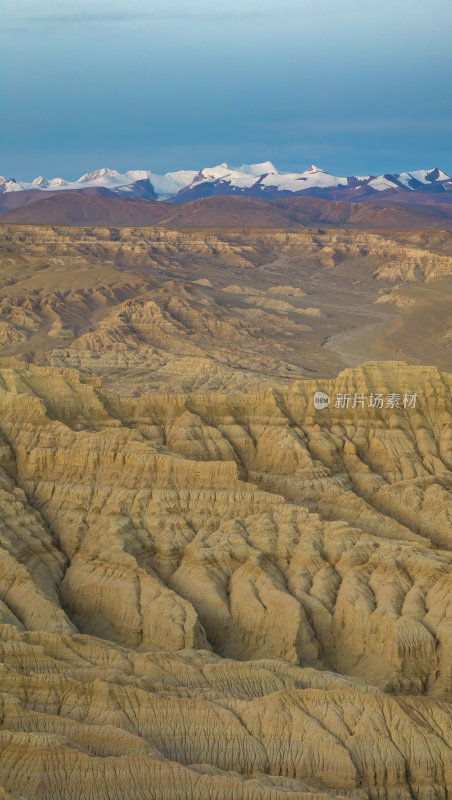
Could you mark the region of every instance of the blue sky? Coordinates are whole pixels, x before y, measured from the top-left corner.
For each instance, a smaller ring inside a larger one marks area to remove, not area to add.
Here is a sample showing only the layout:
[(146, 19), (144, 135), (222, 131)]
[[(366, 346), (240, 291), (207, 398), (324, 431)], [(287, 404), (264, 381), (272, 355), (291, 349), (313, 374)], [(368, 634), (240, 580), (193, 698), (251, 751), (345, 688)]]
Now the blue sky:
[(271, 159), (280, 169), (300, 171), (312, 162), (336, 174), (367, 174), (439, 166), (452, 174), (452, 46), (452, 0), (278, 0), (130, 0), (124, 3), (117, 0), (4, 0), (0, 36), (0, 83), (2, 115), (0, 130), (0, 174), (28, 180), (39, 174), (77, 178), (82, 172), (105, 166), (120, 170), (146, 168), (159, 172), (182, 168), (199, 168), (225, 161), (233, 165)]

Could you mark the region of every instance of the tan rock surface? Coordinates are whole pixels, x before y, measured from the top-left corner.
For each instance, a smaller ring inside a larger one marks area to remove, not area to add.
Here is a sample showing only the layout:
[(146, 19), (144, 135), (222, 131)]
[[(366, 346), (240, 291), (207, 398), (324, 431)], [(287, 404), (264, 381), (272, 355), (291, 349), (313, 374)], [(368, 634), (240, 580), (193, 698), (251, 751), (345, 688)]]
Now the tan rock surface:
[[(260, 230), (1, 226), (0, 273), (0, 799), (284, 800), (452, 800), (452, 367), (450, 341), (452, 234), (440, 231)], [(417, 393), (416, 408), (361, 408), (359, 397), (373, 393)], [(316, 412), (312, 395), (321, 389), (334, 398), (329, 408)], [(348, 408), (334, 408), (338, 393), (349, 395)], [(407, 365), (402, 358), (415, 364), (436, 363), (446, 369)]]
[(250, 383), (285, 384), (296, 378), (335, 376), (345, 366), (353, 366), (369, 360), (405, 360), (412, 364), (434, 363), (447, 372), (452, 369), (449, 333), (452, 290), (452, 233), (436, 231), (370, 231), (323, 229), (260, 230), (2, 225), (0, 248), (0, 345), (3, 356), (14, 356), (31, 363), (80, 369), (87, 374), (101, 376), (106, 389), (130, 395), (131, 385), (138, 395), (166, 387), (181, 390), (245, 390)]
[[(433, 369), (374, 363), (342, 372), (335, 380), (297, 381), (285, 386), (238, 392), (171, 392), (115, 397), (76, 371), (4, 362), (0, 374), (0, 547), (0, 782), (7, 798), (178, 798), (337, 800), (450, 800), (452, 783), (452, 376)], [(417, 392), (415, 409), (313, 409), (313, 394), (318, 388), (329, 393)]]

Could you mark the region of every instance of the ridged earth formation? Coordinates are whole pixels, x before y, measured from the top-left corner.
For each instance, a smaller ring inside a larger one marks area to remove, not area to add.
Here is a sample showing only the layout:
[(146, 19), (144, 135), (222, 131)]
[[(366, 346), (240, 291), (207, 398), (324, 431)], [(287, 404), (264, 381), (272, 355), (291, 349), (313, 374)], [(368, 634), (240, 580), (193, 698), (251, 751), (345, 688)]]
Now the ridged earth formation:
[[(288, 387), (236, 393), (157, 393), (136, 397), (104, 395), (99, 382), (71, 370), (3, 364), (0, 380), (1, 483), (0, 632), (1, 643), (0, 762), (5, 798), (200, 798), (408, 800), (450, 799), (452, 780), (452, 377), (433, 369), (374, 363), (342, 372), (334, 381), (295, 381)], [(313, 393), (320, 390), (332, 395), (409, 392), (417, 394), (416, 408), (360, 408), (314, 410)]]
[(79, 368), (84, 374), (101, 377), (105, 388), (115, 393), (139, 394), (162, 389), (244, 391), (252, 384), (275, 386), (299, 378), (336, 376), (343, 366), (354, 366), (370, 360), (403, 360), (416, 365), (434, 364), (444, 371), (452, 371), (452, 233), (443, 231), (375, 231), (319, 229), (278, 230), (188, 229), (2, 225), (0, 241), (0, 353), (35, 364)]
[(2, 226), (0, 258), (0, 800), (452, 800), (452, 233), (319, 230), (196, 230), (46, 226)]

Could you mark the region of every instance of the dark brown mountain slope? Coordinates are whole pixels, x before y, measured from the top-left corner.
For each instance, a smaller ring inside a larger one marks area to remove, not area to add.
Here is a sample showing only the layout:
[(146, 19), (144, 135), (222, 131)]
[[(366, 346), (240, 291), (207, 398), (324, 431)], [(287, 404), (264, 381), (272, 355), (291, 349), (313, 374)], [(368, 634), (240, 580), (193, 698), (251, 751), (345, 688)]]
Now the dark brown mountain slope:
[(58, 192), (45, 195), (43, 199), (32, 202), (25, 206), (7, 211), (0, 215), (0, 222), (30, 222), (40, 224), (95, 224), (146, 225), (159, 223), (173, 207), (161, 202), (132, 198), (122, 198), (113, 196), (105, 189), (108, 194), (101, 195), (84, 192)]
[(173, 213), (162, 222), (177, 225), (206, 225), (232, 227), (290, 227), (294, 226), (309, 227), (317, 225), (366, 228), (427, 229), (449, 227), (450, 221), (442, 219), (437, 219), (428, 214), (404, 208), (395, 207), (381, 208), (365, 203), (349, 203), (309, 197), (301, 197), (278, 199), (270, 199), (235, 197), (228, 196), (205, 198), (178, 205)]
[(273, 200), (232, 196), (204, 198), (175, 206), (150, 200), (73, 192), (59, 192), (35, 201), (24, 207), (6, 211), (0, 215), (0, 222), (11, 223), (116, 225), (148, 225), (159, 224), (227, 227), (275, 227), (346, 226), (371, 229), (452, 229), (452, 220), (403, 207), (377, 207), (367, 203), (350, 203), (307, 197), (301, 197)]

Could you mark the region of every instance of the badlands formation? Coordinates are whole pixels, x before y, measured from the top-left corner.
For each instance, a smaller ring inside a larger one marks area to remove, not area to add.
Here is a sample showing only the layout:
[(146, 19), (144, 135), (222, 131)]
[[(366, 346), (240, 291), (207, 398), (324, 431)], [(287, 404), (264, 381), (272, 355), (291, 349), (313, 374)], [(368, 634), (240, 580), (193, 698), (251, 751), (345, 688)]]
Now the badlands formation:
[[(0, 248), (0, 798), (62, 800), (452, 800), (452, 374), (448, 296), (452, 272), (452, 234), (438, 232), (368, 233), (361, 231), (222, 231), (4, 226)], [(312, 399), (317, 390), (334, 397), (416, 396), (415, 406), (354, 404), (316, 410)]]

